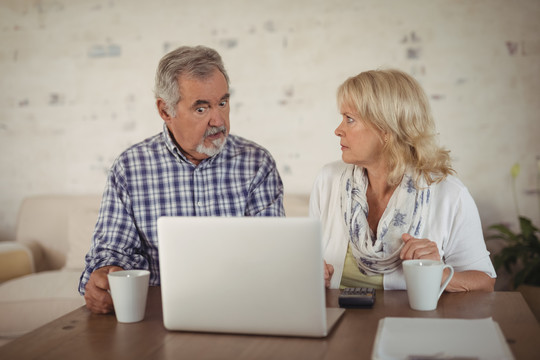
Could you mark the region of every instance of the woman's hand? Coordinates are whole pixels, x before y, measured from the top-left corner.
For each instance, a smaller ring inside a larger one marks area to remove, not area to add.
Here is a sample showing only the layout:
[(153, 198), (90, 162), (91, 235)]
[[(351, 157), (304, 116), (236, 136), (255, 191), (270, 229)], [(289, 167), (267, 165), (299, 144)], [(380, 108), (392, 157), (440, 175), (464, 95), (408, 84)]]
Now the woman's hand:
[(418, 239), (413, 237), (409, 234), (403, 234), (402, 238), (404, 245), (400, 253), (400, 260), (423, 259), (428, 259), (440, 261), (441, 260), (438, 248), (435, 242), (431, 241), (428, 239)]
[(330, 287), (331, 278), (334, 272), (334, 268), (333, 265), (325, 263), (327, 262), (325, 260), (324, 262), (324, 273), (325, 287), (328, 288)]
[[(462, 272), (455, 272), (445, 291), (450, 292), (456, 292), (477, 290), (484, 291), (493, 291), (494, 287), (495, 279), (480, 271), (464, 271)], [(427, 239), (417, 239), (408, 234), (403, 234), (402, 237), (404, 244), (399, 257), (403, 260), (418, 259), (430, 259), (439, 261), (441, 260), (436, 243)], [(442, 279), (446, 279), (449, 272), (446, 268)]]

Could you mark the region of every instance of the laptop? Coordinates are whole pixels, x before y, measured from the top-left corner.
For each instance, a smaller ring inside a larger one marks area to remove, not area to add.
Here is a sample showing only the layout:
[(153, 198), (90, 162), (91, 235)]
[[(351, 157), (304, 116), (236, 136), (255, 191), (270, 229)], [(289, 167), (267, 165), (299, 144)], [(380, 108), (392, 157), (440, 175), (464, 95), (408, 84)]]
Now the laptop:
[(321, 228), (319, 219), (300, 217), (160, 217), (157, 223), (164, 327), (169, 330), (200, 332), (250, 334), (307, 337), (326, 337), (345, 309), (325, 307), (324, 271), (321, 244)]

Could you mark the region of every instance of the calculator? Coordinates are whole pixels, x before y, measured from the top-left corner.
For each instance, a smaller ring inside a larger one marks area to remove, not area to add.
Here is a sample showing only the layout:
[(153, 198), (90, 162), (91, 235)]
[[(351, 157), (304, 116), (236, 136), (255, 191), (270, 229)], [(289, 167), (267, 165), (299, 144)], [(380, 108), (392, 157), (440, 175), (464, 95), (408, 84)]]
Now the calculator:
[(340, 307), (345, 308), (361, 308), (372, 307), (375, 301), (376, 296), (376, 292), (374, 288), (360, 287), (362, 288), (345, 288), (341, 290), (338, 300)]

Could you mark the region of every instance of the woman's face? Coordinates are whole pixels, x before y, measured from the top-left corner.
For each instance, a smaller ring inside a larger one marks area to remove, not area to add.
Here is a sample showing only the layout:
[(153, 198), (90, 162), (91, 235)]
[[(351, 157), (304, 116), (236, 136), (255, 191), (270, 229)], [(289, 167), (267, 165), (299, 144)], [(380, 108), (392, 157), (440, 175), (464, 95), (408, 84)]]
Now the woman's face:
[(345, 163), (359, 165), (368, 168), (375, 166), (381, 165), (383, 161), (383, 133), (379, 130), (375, 129), (359, 117), (351, 106), (344, 104), (340, 110), (342, 117), (342, 121), (335, 131), (336, 136), (340, 137), (340, 142), (342, 153), (342, 158)]

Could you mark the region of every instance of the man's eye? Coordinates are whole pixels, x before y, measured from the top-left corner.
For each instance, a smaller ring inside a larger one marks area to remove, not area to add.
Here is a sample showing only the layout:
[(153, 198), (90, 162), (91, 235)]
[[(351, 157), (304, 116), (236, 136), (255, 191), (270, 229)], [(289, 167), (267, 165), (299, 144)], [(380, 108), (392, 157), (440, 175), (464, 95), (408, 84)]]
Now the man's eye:
[(206, 110), (205, 109), (204, 107), (200, 107), (196, 109), (196, 112), (201, 113), (202, 113)]
[(221, 107), (225, 107), (228, 103), (228, 101), (227, 100), (223, 100), (219, 105)]

